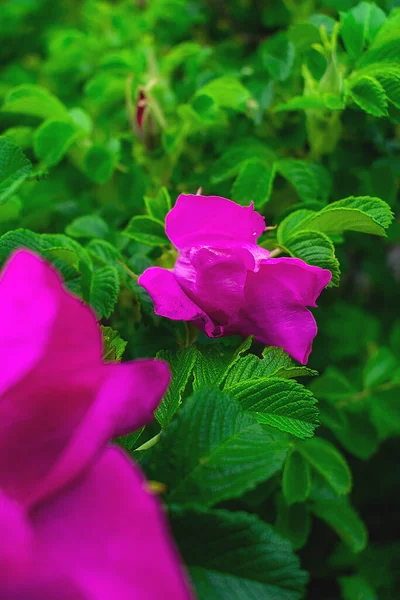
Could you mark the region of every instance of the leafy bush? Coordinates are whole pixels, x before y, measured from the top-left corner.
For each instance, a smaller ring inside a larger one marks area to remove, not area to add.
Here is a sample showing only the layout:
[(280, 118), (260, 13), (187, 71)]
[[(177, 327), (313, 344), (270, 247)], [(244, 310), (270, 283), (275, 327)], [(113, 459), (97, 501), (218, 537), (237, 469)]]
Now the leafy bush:
[[(283, 599), (393, 600), (400, 586), (398, 570), (397, 510), (400, 419), (400, 232), (397, 194), (400, 171), (400, 12), (396, 1), (271, 0), (267, 3), (242, 0), (215, 3), (210, 0), (8, 1), (1, 8), (0, 151), (0, 257), (2, 265), (14, 249), (27, 246), (57, 266), (68, 288), (92, 306), (102, 326), (107, 361), (154, 355), (169, 361), (174, 378), (150, 425), (117, 441), (136, 458), (163, 494), (173, 533), (200, 599), (215, 600)], [(195, 193), (201, 187), (203, 194), (224, 196), (245, 207), (252, 201), (269, 226), (258, 243), (275, 256), (290, 256), (329, 270), (333, 276), (315, 314), (319, 328), (308, 367), (300, 366), (281, 350), (235, 336), (213, 341), (186, 324), (155, 316), (152, 302), (136, 279), (150, 265), (172, 268), (177, 255), (165, 232), (165, 219), (179, 193)]]

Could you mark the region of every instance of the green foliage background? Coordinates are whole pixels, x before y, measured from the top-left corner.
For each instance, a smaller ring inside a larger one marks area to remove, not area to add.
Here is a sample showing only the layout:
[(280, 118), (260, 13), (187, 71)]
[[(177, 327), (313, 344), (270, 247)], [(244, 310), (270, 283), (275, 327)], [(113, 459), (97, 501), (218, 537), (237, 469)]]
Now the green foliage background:
[[(394, 600), (399, 594), (400, 518), (398, 508), (400, 447), (400, 223), (398, 219), (398, 192), (400, 173), (400, 5), (398, 0), (358, 3), (351, 0), (134, 0), (102, 2), (95, 0), (7, 0), (0, 7), (0, 133), (0, 259), (2, 264), (14, 248), (27, 245), (58, 266), (69, 288), (93, 306), (103, 326), (106, 361), (156, 355), (169, 361), (175, 377), (152, 425), (120, 440), (164, 493), (173, 532), (201, 600), (293, 599)], [(316, 316), (320, 331), (307, 369), (294, 364), (283, 352), (233, 337), (215, 343), (200, 335), (193, 346), (194, 331), (155, 316), (150, 300), (135, 277), (151, 264), (172, 267), (176, 256), (164, 233), (164, 218), (180, 192), (194, 193), (200, 186), (205, 194), (223, 195), (247, 206), (251, 199), (273, 229), (263, 235), (262, 246), (332, 270), (332, 286), (322, 294)], [(143, 129), (135, 122), (138, 99), (146, 100)]]

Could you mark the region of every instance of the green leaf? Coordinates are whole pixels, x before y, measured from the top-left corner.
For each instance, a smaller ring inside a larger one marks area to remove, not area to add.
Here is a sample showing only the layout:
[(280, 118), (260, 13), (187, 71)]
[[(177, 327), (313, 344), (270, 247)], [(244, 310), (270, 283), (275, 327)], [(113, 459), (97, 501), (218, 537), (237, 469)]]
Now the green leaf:
[(333, 203), (323, 208), (321, 211), (312, 214), (300, 221), (296, 227), (291, 230), (291, 234), (300, 230), (308, 229), (324, 233), (330, 235), (341, 234), (347, 231), (354, 231), (384, 236), (386, 235), (385, 231), (389, 226), (394, 218), (391, 210), (387, 203), (380, 199), (367, 196), (357, 197), (352, 196)]
[(278, 105), (274, 108), (274, 112), (286, 112), (311, 109), (314, 110), (322, 109), (323, 110), (327, 109), (332, 110), (343, 110), (345, 106), (343, 99), (339, 96), (334, 94), (320, 94), (314, 93), (309, 95), (299, 96), (295, 96), (286, 102)]
[(225, 384), (226, 387), (231, 387), (243, 380), (248, 380), (256, 378), (273, 376), (287, 379), (304, 376), (312, 376), (317, 375), (317, 372), (304, 366), (297, 365), (292, 358), (280, 348), (274, 347), (266, 347), (263, 352), (263, 358), (261, 359), (254, 355), (250, 354), (247, 356), (240, 358), (229, 372)]
[(9, 197), (14, 194), (32, 170), (32, 164), (22, 151), (15, 143), (6, 137), (0, 136), (0, 204), (4, 202)]
[(168, 362), (172, 374), (172, 378), (169, 386), (160, 404), (154, 413), (157, 420), (164, 429), (167, 426), (178, 409), (182, 402), (182, 396), (192, 372), (197, 358), (197, 354), (193, 346), (187, 349), (178, 350), (177, 352), (161, 350), (156, 354), (157, 358)]
[(199, 600), (300, 600), (303, 596), (307, 575), (300, 568), (299, 560), (292, 550), (291, 544), (276, 533), (271, 526), (260, 520), (257, 516), (237, 511), (232, 513), (225, 510), (204, 510), (200, 508), (185, 509), (173, 507), (170, 513), (171, 526), (180, 551), (188, 568)]
[(126, 341), (121, 338), (119, 333), (110, 327), (101, 325), (101, 327), (103, 338), (103, 360), (106, 362), (120, 362), (123, 354), (127, 345), (127, 341)]
[(0, 203), (0, 223), (11, 221), (19, 218), (23, 207), (22, 201), (16, 196), (12, 196), (7, 198), (4, 202)]
[(198, 92), (198, 95), (206, 95), (212, 98), (216, 105), (222, 108), (229, 108), (240, 112), (244, 112), (247, 106), (247, 102), (251, 99), (251, 95), (248, 89), (243, 86), (239, 79), (233, 77), (225, 76), (214, 79), (201, 88)]
[(118, 299), (120, 284), (119, 276), (117, 270), (112, 267), (106, 266), (92, 273), (90, 288), (90, 302), (100, 319), (110, 316)]
[(385, 14), (374, 2), (360, 2), (359, 4), (346, 13), (341, 13), (341, 26), (340, 31), (346, 50), (353, 59), (358, 59), (362, 52), (366, 42), (372, 42), (381, 27), (387, 18)]
[[(390, 71), (386, 72), (384, 68), (382, 71), (376, 75), (376, 77), (383, 88), (387, 98), (396, 108), (400, 109), (400, 73), (391, 73)], [(399, 45), (400, 47), (400, 40)]]
[(353, 101), (363, 110), (374, 117), (382, 117), (388, 115), (387, 106), (387, 98), (383, 87), (378, 80), (370, 76), (365, 75), (356, 79), (355, 83), (349, 86), (348, 87), (348, 92)]
[(233, 200), (239, 204), (247, 206), (252, 200), (257, 210), (261, 209), (270, 198), (275, 172), (274, 164), (267, 165), (259, 159), (255, 158), (247, 161), (243, 163), (240, 169), (239, 174), (233, 185), (231, 195)]
[(163, 223), (149, 216), (135, 216), (130, 221), (122, 234), (139, 242), (151, 246), (165, 246), (170, 244), (165, 232)]
[(290, 213), (287, 217), (285, 217), (279, 225), (277, 232), (277, 239), (280, 244), (284, 245), (290, 237), (292, 233), (296, 233), (297, 229), (301, 229), (301, 223), (311, 217), (315, 215), (315, 211), (307, 209), (300, 209)]
[(399, 54), (400, 30), (400, 16), (398, 11), (394, 10), (389, 16), (385, 22), (380, 28), (369, 50), (362, 56), (358, 62), (359, 67), (363, 67), (371, 65), (375, 63), (384, 63), (397, 62)]
[(298, 452), (295, 451), (288, 455), (283, 472), (282, 487), (283, 494), (287, 504), (291, 505), (297, 502), (304, 502), (307, 498), (311, 489), (311, 473), (308, 461)]
[(314, 514), (328, 523), (334, 529), (351, 551), (356, 553), (360, 552), (366, 547), (368, 538), (368, 533), (365, 526), (352, 506), (351, 506), (346, 498), (336, 498), (332, 500), (318, 500), (311, 505), (311, 509)]
[(63, 121), (50, 120), (43, 123), (36, 131), (34, 135), (34, 149), (36, 157), (48, 167), (54, 166), (60, 162), (71, 145), (76, 139), (80, 135), (80, 131), (73, 125), (67, 122)]
[(365, 41), (364, 32), (364, 24), (357, 21), (355, 15), (350, 11), (346, 13), (341, 13), (341, 20), (340, 31), (346, 50), (350, 56), (355, 59), (359, 57), (363, 49)]
[(295, 55), (295, 49), (293, 44), (288, 40), (286, 35), (282, 34), (279, 34), (272, 37), (265, 43), (261, 47), (261, 56), (264, 65), (272, 79), (280, 81), (284, 81), (289, 77), (293, 67)]
[(243, 164), (256, 158), (267, 165), (271, 168), (276, 158), (275, 153), (265, 144), (253, 138), (245, 138), (230, 146), (213, 164), (211, 174), (211, 182), (215, 184), (225, 181), (234, 177), (238, 174)]
[(306, 202), (325, 198), (325, 188), (328, 184), (329, 179), (329, 175), (327, 176), (323, 167), (306, 161), (289, 158), (280, 160), (275, 164), (278, 172), (293, 185), (302, 201)]
[(112, 244), (104, 240), (96, 238), (90, 241), (86, 247), (89, 254), (94, 258), (102, 265), (107, 265), (112, 266), (118, 269), (121, 275), (127, 275), (123, 268), (118, 261), (123, 262), (123, 257), (119, 250)]
[(66, 228), (67, 235), (76, 238), (105, 238), (109, 233), (109, 225), (99, 216), (93, 214), (79, 217), (73, 220)]
[(366, 580), (359, 575), (352, 575), (350, 576), (340, 577), (339, 581), (342, 593), (343, 600), (379, 600), (374, 590)]
[(221, 340), (214, 343), (198, 347), (197, 359), (194, 370), (194, 376), (193, 389), (196, 390), (211, 385), (220, 385), (224, 380), (231, 368), (235, 365), (242, 355), (250, 348), (252, 341), (252, 336), (243, 341), (238, 348), (228, 347)]
[(161, 222), (164, 222), (166, 216), (171, 209), (171, 200), (168, 191), (165, 187), (162, 187), (155, 198), (144, 197), (144, 200), (146, 207), (149, 216)]
[(312, 436), (315, 428), (319, 424), (318, 411), (315, 405), (315, 399), (311, 392), (295, 381), (273, 377), (262, 377), (254, 379), (241, 381), (233, 386), (225, 389), (237, 399), (244, 410), (252, 412), (257, 420), (261, 423), (269, 425), (303, 439)]
[[(347, 411), (345, 412), (341, 406), (337, 409), (341, 418), (341, 423), (331, 428), (339, 441), (344, 448), (358, 458), (365, 460), (369, 459), (379, 448), (379, 436), (376, 428), (371, 421), (370, 415), (363, 412), (358, 412), (354, 414)], [(321, 415), (321, 420), (324, 424), (323, 413), (323, 409), (320, 405)]]
[(399, 401), (400, 385), (396, 384), (391, 388), (373, 391), (369, 398), (370, 413), (372, 421), (378, 432), (380, 439), (385, 439), (391, 436), (400, 434), (400, 405)]
[(385, 382), (389, 381), (392, 377), (395, 370), (399, 365), (399, 362), (396, 356), (392, 353), (390, 349), (386, 347), (381, 347), (371, 354), (364, 368), (363, 379), (365, 388), (374, 388)]
[(12, 89), (6, 97), (2, 110), (9, 113), (17, 113), (34, 116), (45, 119), (49, 118), (57, 120), (69, 121), (69, 117), (67, 109), (57, 98), (44, 88), (33, 84), (23, 84)]
[(335, 492), (339, 495), (348, 494), (351, 488), (351, 473), (346, 461), (340, 452), (329, 442), (321, 438), (315, 437), (297, 445), (297, 449), (317, 472), (323, 477)]
[(311, 231), (305, 230), (291, 235), (285, 242), (285, 247), (291, 256), (299, 258), (311, 265), (327, 269), (332, 273), (331, 285), (335, 286), (339, 285), (340, 275), (340, 266), (335, 254), (335, 249), (331, 240), (323, 233), (316, 231)]
[(115, 153), (103, 146), (96, 145), (92, 145), (86, 153), (83, 160), (83, 170), (86, 176), (92, 181), (97, 184), (104, 184), (112, 177), (117, 162)]
[(164, 433), (158, 445), (152, 450), (149, 460), (150, 476), (167, 485), (168, 491), (166, 497), (167, 501), (189, 504), (194, 503), (211, 506), (229, 498), (239, 497), (262, 481), (266, 481), (282, 468), (288, 449), (288, 441), (285, 435), (261, 426), (250, 414), (243, 411), (233, 397), (216, 389), (203, 388), (187, 399)]
[(289, 506), (280, 494), (277, 500), (277, 517), (275, 525), (276, 531), (285, 538), (288, 539), (296, 550), (304, 546), (309, 536), (311, 529), (311, 519), (309, 510), (307, 504), (293, 504)]

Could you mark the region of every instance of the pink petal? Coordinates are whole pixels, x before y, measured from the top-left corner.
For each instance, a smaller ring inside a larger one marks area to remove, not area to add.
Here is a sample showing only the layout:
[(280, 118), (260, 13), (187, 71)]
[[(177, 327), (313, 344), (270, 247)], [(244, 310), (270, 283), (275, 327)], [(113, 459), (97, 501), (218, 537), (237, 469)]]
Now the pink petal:
[(317, 327), (313, 316), (306, 306), (315, 306), (315, 302), (320, 293), (329, 282), (332, 274), (327, 270), (311, 266), (298, 259), (280, 258), (267, 260), (261, 264), (258, 272), (249, 272), (245, 288), (245, 300), (239, 319), (238, 328), (243, 335), (253, 335), (264, 344), (281, 347), (302, 364), (306, 363), (312, 348), (312, 342), (317, 332)]
[(248, 270), (255, 270), (255, 261), (251, 252), (245, 247), (235, 246), (230, 248), (196, 247), (181, 251), (174, 269), (175, 275), (179, 283), (189, 297), (193, 299), (211, 318), (215, 322), (222, 326), (227, 325), (231, 319), (235, 317), (243, 302), (243, 292)]
[(210, 336), (215, 329), (215, 326), (209, 316), (193, 301), (186, 294), (179, 284), (173, 272), (159, 267), (150, 267), (140, 276), (138, 282), (148, 293), (154, 302), (156, 314), (173, 320), (192, 321), (197, 326), (205, 330)]
[(165, 519), (158, 502), (146, 489), (146, 482), (137, 468), (117, 448), (109, 448), (103, 453), (94, 466), (63, 492), (53, 497), (32, 513), (32, 521), (37, 543), (36, 553), (38, 564), (36, 568), (39, 577), (43, 571), (71, 575), (82, 590), (86, 591), (90, 600), (109, 600), (113, 598), (120, 600), (154, 600), (158, 598), (170, 598), (176, 600), (187, 600), (191, 597), (176, 550), (170, 538)]
[(1, 352), (8, 351), (14, 363), (9, 363), (10, 357), (4, 357), (6, 375), (1, 378), (2, 392), (0, 407), (0, 487), (12, 498), (26, 504), (31, 503), (44, 493), (48, 493), (74, 475), (115, 435), (130, 428), (135, 429), (149, 421), (168, 384), (169, 378), (168, 368), (160, 362), (150, 361), (121, 365), (104, 365), (102, 361), (102, 346), (101, 335), (94, 313), (80, 301), (64, 289), (60, 277), (50, 265), (30, 252), (20, 250), (8, 263), (0, 283), (0, 305), (3, 310), (6, 339), (0, 346)]
[(265, 228), (264, 218), (254, 210), (253, 203), (248, 207), (241, 206), (227, 199), (216, 196), (205, 196), (180, 194), (174, 207), (166, 217), (166, 232), (170, 240), (178, 249), (198, 245), (220, 245), (224, 242), (234, 244), (254, 244)]
[(38, 485), (29, 498), (30, 503), (36, 502), (41, 498), (59, 489), (79, 473), (85, 465), (89, 463), (111, 438), (136, 430), (153, 419), (153, 414), (166, 390), (170, 380), (170, 373), (168, 365), (162, 361), (151, 359), (122, 364), (106, 365), (108, 376), (105, 380), (94, 403), (71, 437), (63, 452), (47, 475)]
[(1, 533), (0, 538), (0, 596), (3, 598), (2, 590), (9, 584), (11, 585), (14, 581), (18, 581), (30, 565), (31, 554), (32, 550), (32, 539), (30, 527), (21, 508), (16, 502), (9, 498), (0, 490), (0, 529)]

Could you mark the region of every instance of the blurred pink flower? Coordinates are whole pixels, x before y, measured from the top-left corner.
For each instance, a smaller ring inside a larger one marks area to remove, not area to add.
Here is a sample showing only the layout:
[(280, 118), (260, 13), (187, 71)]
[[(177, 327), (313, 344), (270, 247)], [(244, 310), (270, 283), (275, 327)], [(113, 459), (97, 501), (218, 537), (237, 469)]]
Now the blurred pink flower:
[(175, 320), (191, 321), (210, 337), (237, 334), (244, 336), (254, 335), (256, 339), (265, 344), (281, 347), (302, 364), (307, 362), (317, 330), (314, 318), (307, 306), (316, 307), (316, 300), (331, 278), (330, 271), (310, 265), (297, 258), (270, 258), (270, 253), (255, 243), (265, 229), (264, 218), (254, 210), (253, 205), (242, 207), (227, 199), (215, 196), (187, 195), (181, 194), (166, 219), (166, 233), (179, 252), (178, 258), (173, 270), (151, 267), (142, 274), (139, 281), (154, 301), (156, 314)]
[(150, 420), (169, 383), (170, 374), (167, 364), (154, 359), (121, 364), (103, 364), (101, 333), (91, 310), (64, 289), (60, 277), (50, 265), (29, 251), (17, 251), (4, 268), (0, 281), (0, 304), (3, 317), (0, 350), (2, 369), (0, 375), (0, 531), (0, 597), (4, 600), (106, 600), (110, 598), (148, 600), (158, 597), (189, 599), (190, 594), (158, 502), (149, 492), (139, 471), (119, 449), (107, 445), (111, 438), (139, 428)]

